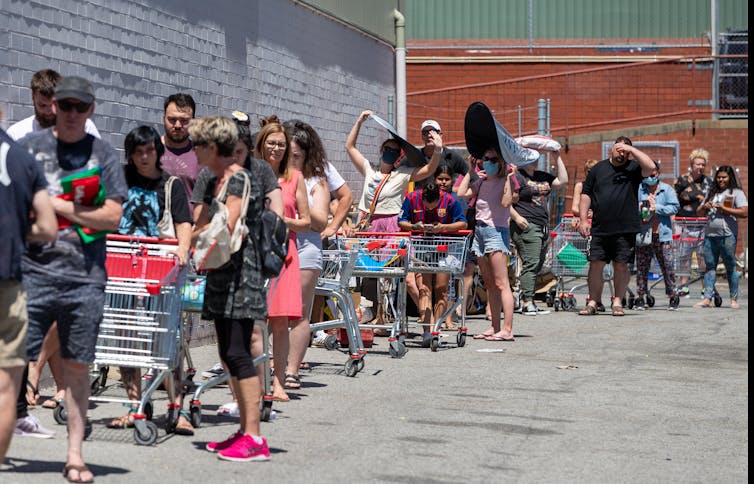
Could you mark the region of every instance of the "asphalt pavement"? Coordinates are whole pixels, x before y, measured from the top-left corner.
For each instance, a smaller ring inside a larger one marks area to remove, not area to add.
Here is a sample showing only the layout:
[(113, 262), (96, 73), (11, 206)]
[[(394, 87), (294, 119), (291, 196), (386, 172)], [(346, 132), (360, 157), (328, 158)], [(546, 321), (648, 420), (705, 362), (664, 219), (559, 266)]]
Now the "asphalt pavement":
[[(469, 337), (464, 347), (455, 347), (455, 333), (448, 333), (437, 353), (410, 342), (404, 358), (390, 358), (387, 338), (376, 337), (366, 356), (364, 369), (353, 378), (345, 375), (346, 353), (311, 347), (306, 356), (312, 370), (302, 371), (303, 389), (290, 392), (293, 401), (273, 404), (274, 418), (261, 427), (271, 446), (272, 461), (261, 463), (226, 463), (203, 449), (207, 441), (223, 439), (235, 431), (236, 421), (216, 414), (217, 407), (231, 399), (227, 387), (213, 388), (202, 395), (202, 423), (193, 437), (166, 435), (162, 428), (154, 446), (135, 445), (132, 430), (109, 430), (105, 424), (126, 410), (118, 404), (91, 404), (92, 433), (84, 446), (85, 458), (99, 483), (324, 483), (347, 482), (380, 483), (597, 483), (614, 482), (743, 483), (748, 481), (748, 279), (741, 279), (741, 310), (728, 309), (727, 286), (720, 286), (724, 306), (712, 309), (693, 309), (694, 298), (682, 299), (680, 311), (667, 311), (667, 297), (656, 294), (656, 306), (646, 311), (627, 310), (623, 318), (603, 313), (589, 318), (570, 311), (514, 318), (515, 342), (492, 342), (470, 338), (488, 327), (483, 315), (468, 318)], [(54, 439), (13, 438), (0, 478), (4, 484), (60, 482), (66, 447), (65, 428), (54, 423), (52, 411), (37, 407), (31, 411), (57, 433)], [(199, 373), (217, 360), (214, 344), (192, 348), (192, 356)], [(155, 423), (164, 422), (165, 392), (155, 393)], [(580, 307), (584, 294), (577, 294)], [(48, 387), (41, 394), (52, 395)]]

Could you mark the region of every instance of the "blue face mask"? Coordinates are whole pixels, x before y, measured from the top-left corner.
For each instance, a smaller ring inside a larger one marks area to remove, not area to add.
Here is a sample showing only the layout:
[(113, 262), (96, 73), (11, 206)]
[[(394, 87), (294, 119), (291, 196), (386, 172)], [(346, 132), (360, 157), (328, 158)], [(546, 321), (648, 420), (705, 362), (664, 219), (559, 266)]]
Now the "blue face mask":
[(400, 152), (396, 153), (397, 152), (387, 151), (383, 151), (381, 158), (382, 163), (388, 164), (392, 166), (398, 159), (400, 155)]
[(493, 176), (497, 174), (499, 169), (499, 167), (498, 163), (490, 161), (484, 161), (483, 164), (483, 169), (486, 173), (489, 176)]
[(655, 176), (651, 177), (647, 177), (643, 179), (643, 183), (648, 186), (652, 186), (658, 184), (659, 180), (659, 177)]

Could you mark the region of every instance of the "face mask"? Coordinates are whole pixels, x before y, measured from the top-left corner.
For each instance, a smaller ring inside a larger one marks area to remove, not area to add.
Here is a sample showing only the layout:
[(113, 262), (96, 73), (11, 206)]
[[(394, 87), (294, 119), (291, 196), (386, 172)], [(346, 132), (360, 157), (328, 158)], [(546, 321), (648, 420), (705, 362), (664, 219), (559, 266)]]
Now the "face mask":
[(648, 177), (643, 179), (643, 183), (646, 185), (651, 186), (656, 185), (659, 181), (659, 177), (655, 176), (651, 177)]
[(483, 169), (486, 173), (489, 176), (493, 176), (497, 174), (499, 169), (498, 163), (489, 161), (484, 161), (483, 164)]
[(392, 166), (398, 159), (400, 155), (400, 153), (396, 153), (392, 152), (384, 151), (381, 156), (381, 159), (382, 163), (388, 164)]

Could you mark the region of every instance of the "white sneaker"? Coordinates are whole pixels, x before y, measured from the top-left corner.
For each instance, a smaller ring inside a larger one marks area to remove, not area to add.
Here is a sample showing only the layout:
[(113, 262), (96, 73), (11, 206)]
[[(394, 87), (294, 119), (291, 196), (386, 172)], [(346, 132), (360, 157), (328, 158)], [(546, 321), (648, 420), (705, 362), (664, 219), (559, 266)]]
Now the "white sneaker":
[(319, 330), (314, 333), (312, 340), (312, 346), (317, 347), (325, 347), (325, 342), (328, 335), (324, 330)]
[(37, 417), (31, 414), (29, 414), (25, 417), (17, 419), (14, 431), (14, 435), (48, 439), (54, 436), (55, 432), (44, 427), (41, 424)]
[(225, 371), (223, 367), (222, 363), (217, 363), (212, 367), (202, 373), (202, 377), (210, 379), (223, 374)]

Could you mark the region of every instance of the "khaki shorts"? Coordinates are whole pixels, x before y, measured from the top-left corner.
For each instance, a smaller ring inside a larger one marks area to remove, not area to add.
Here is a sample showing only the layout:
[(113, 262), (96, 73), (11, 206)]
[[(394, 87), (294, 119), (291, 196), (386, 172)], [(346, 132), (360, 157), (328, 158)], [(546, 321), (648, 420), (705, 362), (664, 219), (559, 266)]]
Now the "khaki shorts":
[(26, 299), (26, 294), (21, 283), (13, 280), (0, 280), (0, 368), (6, 368), (24, 366), (27, 361), (26, 337), (28, 322)]

